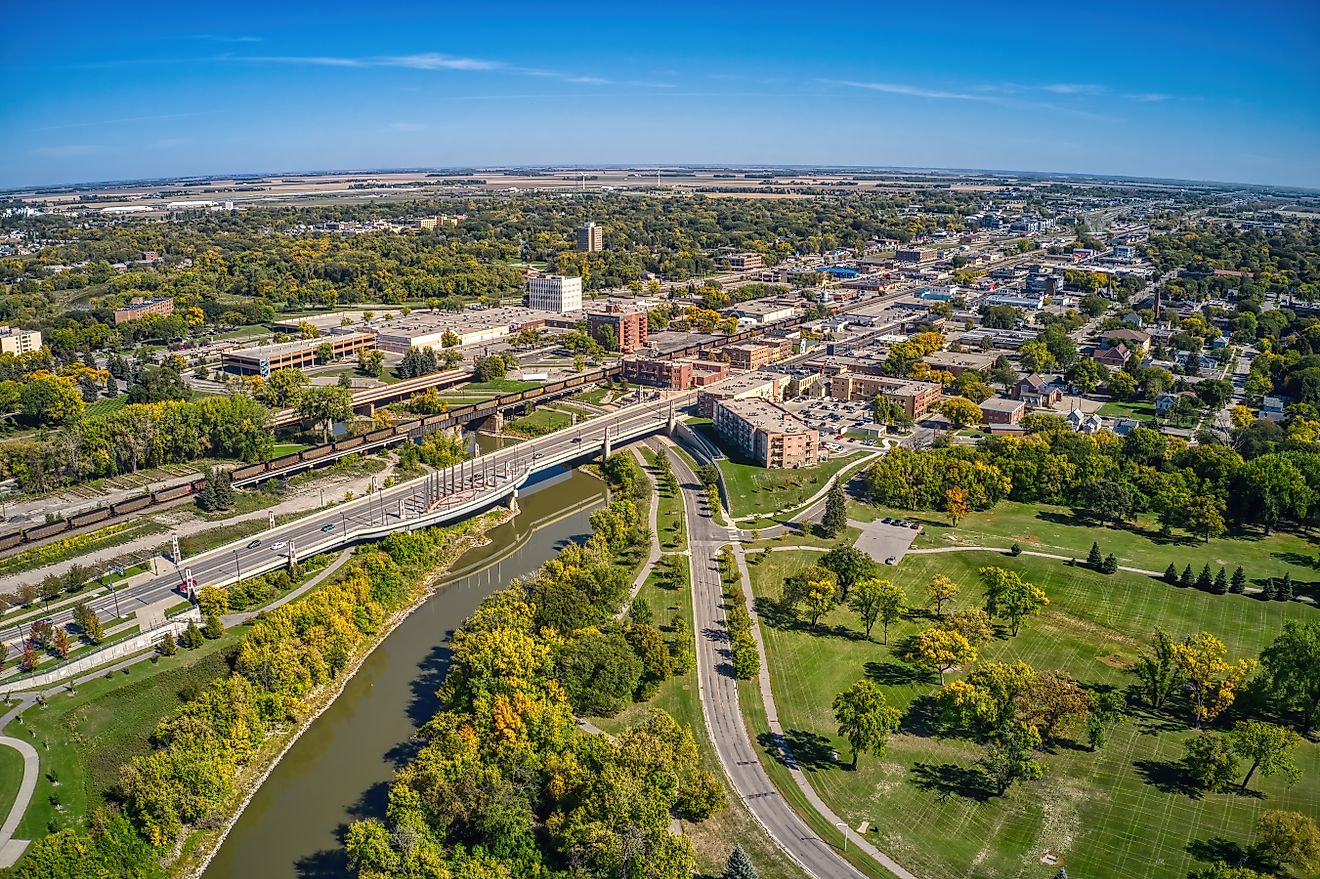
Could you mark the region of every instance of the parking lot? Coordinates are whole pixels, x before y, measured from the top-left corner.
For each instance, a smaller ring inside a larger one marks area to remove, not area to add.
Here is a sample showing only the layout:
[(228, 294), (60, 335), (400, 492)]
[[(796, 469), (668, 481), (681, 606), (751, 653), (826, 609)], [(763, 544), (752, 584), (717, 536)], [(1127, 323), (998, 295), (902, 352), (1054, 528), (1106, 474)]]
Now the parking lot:
[(878, 561), (888, 564), (899, 564), (920, 531), (919, 526), (905, 520), (893, 521), (877, 520), (869, 523), (860, 524), (861, 533), (855, 542), (854, 546)]
[(861, 438), (862, 426), (872, 424), (872, 408), (869, 401), (840, 401), (827, 398), (786, 401), (785, 406), (805, 421), (808, 425), (817, 429), (827, 449), (838, 451), (829, 444), (845, 436), (850, 430), (855, 433), (851, 439), (860, 440), (861, 445), (872, 446), (878, 445), (878, 439), (874, 437)]

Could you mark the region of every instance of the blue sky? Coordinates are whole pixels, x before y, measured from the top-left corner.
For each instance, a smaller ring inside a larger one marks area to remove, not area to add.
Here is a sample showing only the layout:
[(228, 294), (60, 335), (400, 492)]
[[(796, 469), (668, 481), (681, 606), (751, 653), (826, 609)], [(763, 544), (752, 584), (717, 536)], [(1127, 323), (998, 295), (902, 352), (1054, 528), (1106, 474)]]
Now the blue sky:
[(7, 87), (0, 103), (0, 186), (239, 172), (460, 165), (637, 163), (832, 164), (1070, 171), (1320, 186), (1320, 2), (917, 3), (448, 3), (230, 2), (223, 4), (76, 2), (8, 4), (0, 31), (0, 64)]

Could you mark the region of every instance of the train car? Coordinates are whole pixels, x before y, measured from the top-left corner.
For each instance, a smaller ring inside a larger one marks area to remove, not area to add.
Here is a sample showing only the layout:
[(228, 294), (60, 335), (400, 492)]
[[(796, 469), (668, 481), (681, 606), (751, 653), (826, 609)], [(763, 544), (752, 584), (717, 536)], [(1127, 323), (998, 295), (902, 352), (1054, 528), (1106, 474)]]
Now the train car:
[(364, 444), (371, 444), (381, 442), (397, 435), (396, 429), (392, 427), (386, 427), (367, 434), (363, 437)]
[(549, 386), (541, 386), (536, 388), (528, 389), (522, 392), (517, 396), (517, 400), (512, 402), (531, 400), (546, 394)]
[(258, 476), (266, 470), (267, 465), (263, 463), (258, 463), (240, 467), (230, 471), (230, 477), (231, 481), (241, 481)]
[(152, 494), (152, 498), (155, 503), (161, 503), (183, 497), (193, 492), (192, 485), (180, 485), (169, 488), (159, 490)]
[(111, 517), (113, 511), (108, 507), (100, 507), (95, 509), (82, 512), (71, 516), (68, 520), (70, 528), (79, 528), (105, 520)]
[(264, 468), (264, 472), (274, 472), (295, 465), (301, 461), (300, 453), (295, 453), (266, 461)]
[(31, 527), (25, 529), (22, 533), (25, 542), (30, 542), (57, 535), (69, 529), (69, 522), (61, 520), (59, 521)]
[[(364, 435), (358, 435), (336, 441), (328, 445), (329, 449), (336, 453), (353, 449), (365, 444), (366, 440)], [(319, 446), (315, 449), (323, 448), (327, 448), (327, 446)], [(314, 451), (314, 449), (310, 449), (306, 452)], [(309, 460), (309, 458), (304, 458), (304, 460)]]
[(135, 497), (129, 498), (115, 503), (111, 505), (111, 511), (116, 516), (123, 515), (143, 508), (151, 504), (151, 495), (140, 495)]
[(23, 542), (23, 531), (15, 531), (0, 536), (0, 550), (9, 549), (19, 545)]
[[(305, 450), (299, 453), (298, 460), (303, 463), (314, 461), (332, 454), (336, 450), (330, 445), (321, 445)], [(361, 444), (361, 437), (356, 437), (357, 442), (347, 441), (345, 448), (351, 448)]]

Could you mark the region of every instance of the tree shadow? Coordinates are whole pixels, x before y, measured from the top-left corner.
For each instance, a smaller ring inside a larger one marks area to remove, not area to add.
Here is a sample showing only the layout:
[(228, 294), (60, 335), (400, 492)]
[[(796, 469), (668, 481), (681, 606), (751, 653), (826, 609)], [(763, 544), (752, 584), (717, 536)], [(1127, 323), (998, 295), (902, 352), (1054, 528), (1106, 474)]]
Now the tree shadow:
[(937, 764), (922, 762), (914, 763), (910, 773), (912, 783), (922, 790), (938, 793), (942, 801), (950, 796), (957, 796), (983, 803), (991, 799), (995, 793), (979, 770), (950, 763)]
[(1220, 837), (1215, 837), (1205, 840), (1190, 840), (1185, 848), (1188, 854), (1200, 861), (1211, 863), (1222, 862), (1232, 867), (1246, 867), (1268, 875), (1273, 874), (1272, 866), (1251, 849), (1245, 848), (1237, 842)]
[(946, 734), (947, 727), (936, 701), (931, 696), (923, 695), (913, 700), (902, 720), (899, 728), (901, 732), (920, 737), (929, 738)]
[(897, 686), (919, 684), (928, 684), (935, 681), (935, 674), (931, 671), (891, 660), (884, 661), (870, 661), (864, 664), (864, 670), (868, 677), (880, 684), (888, 686)]
[(1174, 761), (1139, 760), (1134, 762), (1133, 766), (1146, 782), (1161, 792), (1182, 795), (1198, 800), (1202, 798), (1203, 792), (1182, 764)]
[(1320, 570), (1320, 558), (1314, 557), (1290, 551), (1270, 553), (1272, 557), (1283, 561), (1288, 564), (1299, 567), (1308, 568), (1314, 570)]
[(352, 874), (346, 852), (341, 848), (322, 850), (298, 859), (295, 865), (296, 875), (302, 879), (339, 879)]
[(440, 701), (437, 694), (449, 669), (452, 655), (448, 642), (453, 632), (449, 632), (442, 643), (433, 647), (417, 666), (419, 672), (410, 684), (411, 696), (406, 712), (414, 729), (420, 727), (430, 720), (440, 708)]

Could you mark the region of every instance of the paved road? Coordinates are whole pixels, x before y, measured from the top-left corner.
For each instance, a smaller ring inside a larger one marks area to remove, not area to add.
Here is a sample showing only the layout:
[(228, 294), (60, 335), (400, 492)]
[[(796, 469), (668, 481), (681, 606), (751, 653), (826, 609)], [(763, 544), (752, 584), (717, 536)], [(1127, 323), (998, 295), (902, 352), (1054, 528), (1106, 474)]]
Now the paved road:
[[(605, 436), (654, 426), (661, 429), (668, 421), (669, 401), (639, 405), (584, 422), (580, 427), (505, 448), (467, 462), (325, 510), (183, 561), (176, 570), (167, 562), (162, 567), (170, 570), (157, 577), (89, 602), (103, 620), (123, 616), (167, 600), (181, 601), (185, 571), (190, 570), (197, 587), (230, 582), (238, 575), (248, 575), (257, 564), (270, 564), (276, 557), (287, 557), (291, 543), (304, 558), (312, 547), (359, 527), (398, 525), (428, 508), (459, 507), (483, 494), (504, 490), (527, 469), (535, 471), (547, 465), (541, 464), (579, 449), (598, 449)], [(72, 623), (72, 608), (50, 614), (55, 625)], [(694, 392), (671, 398), (675, 409), (694, 400)], [(10, 628), (2, 636), (17, 645), (19, 633)]]
[(721, 545), (731, 542), (728, 529), (714, 525), (708, 508), (706, 493), (684, 458), (676, 455), (672, 457), (675, 474), (682, 487), (688, 524), (695, 625), (698, 642), (697, 666), (701, 701), (707, 729), (724, 770), (739, 796), (777, 844), (814, 879), (861, 879), (865, 876), (816, 835), (779, 792), (761, 764), (738, 706), (738, 693), (731, 666), (717, 553)]

